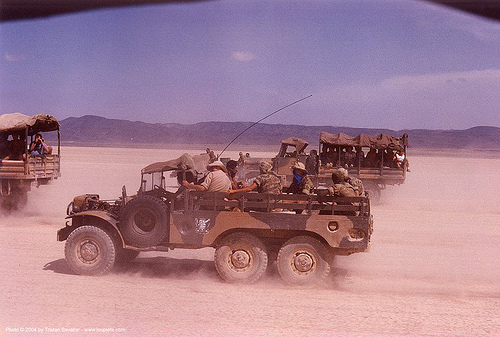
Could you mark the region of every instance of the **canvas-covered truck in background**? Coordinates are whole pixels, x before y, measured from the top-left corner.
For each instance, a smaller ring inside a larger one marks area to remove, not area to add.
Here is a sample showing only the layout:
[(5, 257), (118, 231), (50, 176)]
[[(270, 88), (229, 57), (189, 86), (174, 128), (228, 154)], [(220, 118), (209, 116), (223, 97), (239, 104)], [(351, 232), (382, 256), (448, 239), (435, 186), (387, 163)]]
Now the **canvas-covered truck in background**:
[[(0, 207), (9, 210), (14, 210), (23, 206), (27, 200), (27, 194), (33, 185), (38, 186), (47, 184), (60, 176), (60, 126), (56, 118), (50, 115), (40, 114), (29, 116), (18, 113), (0, 115)], [(58, 137), (51, 137), (57, 140), (57, 146), (47, 146), (47, 151), (42, 154), (35, 154), (28, 149), (35, 140), (35, 135), (41, 133), (45, 134), (56, 132)]]
[(58, 241), (65, 241), (65, 258), (71, 268), (78, 274), (93, 275), (105, 273), (117, 263), (133, 259), (141, 251), (165, 251), (176, 248), (193, 249), (215, 247), (214, 263), (219, 275), (228, 282), (255, 282), (264, 274), (270, 263), (276, 261), (279, 273), (286, 283), (299, 286), (316, 284), (327, 276), (334, 256), (366, 251), (369, 246), (373, 223), (369, 200), (365, 197), (343, 198), (328, 196), (322, 191), (310, 196), (301, 195), (250, 193), (232, 196), (229, 200), (225, 193), (190, 191), (180, 186), (176, 192), (167, 190), (165, 172), (175, 172), (179, 180), (186, 179), (196, 182), (198, 174), (188, 154), (177, 160), (150, 165), (142, 170), (140, 189), (136, 195), (130, 197), (124, 190), (120, 198), (113, 200), (102, 200), (95, 193), (75, 197), (68, 207), (68, 224), (58, 231)]
[[(303, 163), (316, 186), (329, 186), (331, 182), (331, 174), (338, 167), (345, 167), (351, 176), (361, 179), (374, 199), (378, 198), (381, 190), (385, 189), (387, 185), (398, 185), (404, 183), (408, 167), (408, 159), (399, 165), (395, 161), (395, 154), (401, 150), (405, 158), (407, 154), (408, 140), (407, 134), (397, 137), (384, 134), (373, 136), (362, 134), (353, 137), (343, 133), (333, 134), (321, 131), (319, 141), (319, 148), (306, 151), (309, 143), (301, 138), (291, 137), (282, 141), (278, 154), (273, 158), (267, 159), (273, 162), (273, 169), (282, 179), (285, 185), (290, 184), (293, 178), (291, 167), (297, 161)], [(249, 183), (258, 173), (258, 162), (263, 158), (253, 158), (245, 161), (244, 166), (239, 168), (239, 178)]]

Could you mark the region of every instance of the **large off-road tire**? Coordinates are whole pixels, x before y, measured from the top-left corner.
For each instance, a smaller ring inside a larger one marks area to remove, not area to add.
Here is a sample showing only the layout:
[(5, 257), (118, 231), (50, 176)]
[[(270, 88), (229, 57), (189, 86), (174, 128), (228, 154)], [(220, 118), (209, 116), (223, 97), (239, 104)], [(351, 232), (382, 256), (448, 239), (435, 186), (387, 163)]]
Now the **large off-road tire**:
[(265, 273), (268, 263), (268, 258), (265, 246), (260, 239), (251, 234), (239, 232), (231, 234), (224, 238), (216, 248), (214, 259), (216, 268), (220, 276), (226, 281), (232, 283), (254, 283)]
[(157, 245), (166, 237), (168, 226), (168, 214), (167, 210), (168, 206), (159, 198), (147, 195), (142, 195), (133, 199), (125, 205), (119, 225), (120, 231), (127, 244), (139, 247), (149, 247)]
[(113, 267), (116, 257), (116, 249), (111, 236), (106, 232), (100, 228), (93, 226), (81, 226), (74, 230), (67, 238), (65, 246), (65, 257), (68, 264), (75, 273), (83, 275), (100, 275), (105, 273)]
[(312, 287), (322, 282), (329, 273), (330, 267), (329, 258), (325, 246), (317, 239), (307, 236), (300, 236), (292, 238), (285, 242), (278, 253), (277, 262), (278, 271), (283, 280), (288, 284), (293, 286)]

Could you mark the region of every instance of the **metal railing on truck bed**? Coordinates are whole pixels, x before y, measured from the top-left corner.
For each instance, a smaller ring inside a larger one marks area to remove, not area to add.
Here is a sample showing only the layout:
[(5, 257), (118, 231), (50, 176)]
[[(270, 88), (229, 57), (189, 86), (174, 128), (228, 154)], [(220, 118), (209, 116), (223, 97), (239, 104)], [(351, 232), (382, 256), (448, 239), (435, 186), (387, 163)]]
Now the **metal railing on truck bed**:
[(285, 212), (294, 211), (297, 213), (305, 212), (307, 214), (332, 214), (362, 216), (370, 216), (370, 203), (368, 197), (343, 197), (318, 195), (274, 194), (252, 192), (239, 194), (234, 194), (226, 197), (226, 193), (214, 192), (185, 191), (184, 196), (184, 210), (191, 210), (236, 211)]
[(52, 179), (60, 177), (60, 158), (58, 154), (38, 156), (40, 155), (29, 155), (27, 161), (19, 160), (2, 160), (0, 166), (0, 179), (16, 179), (27, 180), (48, 179)]

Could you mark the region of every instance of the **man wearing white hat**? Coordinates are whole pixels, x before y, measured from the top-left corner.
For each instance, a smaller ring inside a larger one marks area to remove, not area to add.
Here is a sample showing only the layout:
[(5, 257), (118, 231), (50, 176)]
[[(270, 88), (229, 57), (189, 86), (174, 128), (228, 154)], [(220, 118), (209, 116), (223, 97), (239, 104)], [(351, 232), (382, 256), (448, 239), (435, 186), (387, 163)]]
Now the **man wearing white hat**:
[(210, 171), (203, 182), (199, 185), (189, 183), (186, 180), (182, 181), (182, 185), (190, 189), (194, 189), (199, 191), (220, 192), (227, 192), (231, 187), (231, 182), (229, 178), (226, 173), (226, 168), (224, 164), (220, 161), (215, 161), (207, 165), (207, 170)]

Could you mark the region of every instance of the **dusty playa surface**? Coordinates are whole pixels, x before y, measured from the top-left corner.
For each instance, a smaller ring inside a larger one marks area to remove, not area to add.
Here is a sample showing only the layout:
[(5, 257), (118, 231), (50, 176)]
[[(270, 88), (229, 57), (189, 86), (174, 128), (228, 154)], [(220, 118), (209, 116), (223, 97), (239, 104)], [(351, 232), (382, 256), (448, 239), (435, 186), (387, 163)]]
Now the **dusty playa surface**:
[[(500, 336), (500, 324), (500, 159), (416, 156), (411, 157), (411, 171), (404, 185), (392, 187), (383, 192), (381, 202), (371, 207), (375, 222), (371, 252), (337, 258), (326, 283), (317, 289), (297, 289), (286, 287), (273, 267), (259, 283), (252, 285), (233, 285), (222, 282), (213, 265), (213, 249), (142, 253), (131, 263), (99, 278), (74, 275), (64, 261), (63, 242), (56, 242), (56, 231), (65, 224), (65, 208), (74, 196), (85, 193), (99, 193), (103, 199), (119, 197), (123, 183), (131, 194), (139, 187), (140, 169), (151, 162), (173, 158), (185, 152), (180, 150), (88, 148), (62, 148), (62, 177), (53, 184), (31, 191), (28, 208), (16, 215), (1, 214), (0, 222), (0, 336), (439, 336)], [(237, 158), (237, 152), (228, 152), (230, 156)]]

